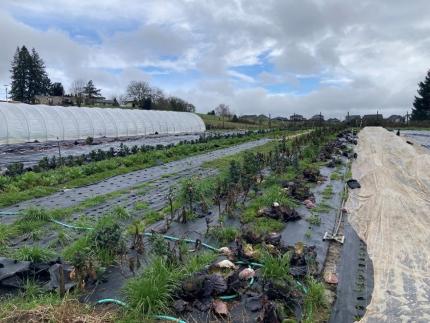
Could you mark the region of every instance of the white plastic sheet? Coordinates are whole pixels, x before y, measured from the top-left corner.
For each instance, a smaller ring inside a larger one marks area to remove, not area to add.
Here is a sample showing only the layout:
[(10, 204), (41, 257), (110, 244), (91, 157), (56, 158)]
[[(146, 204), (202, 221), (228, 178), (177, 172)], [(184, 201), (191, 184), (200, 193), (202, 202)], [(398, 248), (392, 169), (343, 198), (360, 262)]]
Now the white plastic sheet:
[(20, 103), (12, 103), (0, 102), (0, 144), (10, 144), (36, 141), (40, 142), (59, 139), (64, 140), (86, 139), (84, 138), (135, 136), (155, 134), (200, 133), (205, 131), (205, 125), (201, 118), (194, 113), (165, 111), (154, 111), (123, 109), (71, 107), (50, 106), (42, 105), (31, 105)]

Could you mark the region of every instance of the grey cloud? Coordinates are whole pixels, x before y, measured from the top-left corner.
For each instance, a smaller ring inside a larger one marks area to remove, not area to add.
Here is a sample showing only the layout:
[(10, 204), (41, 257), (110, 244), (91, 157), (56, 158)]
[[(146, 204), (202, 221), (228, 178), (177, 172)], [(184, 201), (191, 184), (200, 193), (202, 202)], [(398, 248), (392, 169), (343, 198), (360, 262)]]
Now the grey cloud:
[[(44, 59), (53, 78), (68, 84), (75, 78), (93, 79), (106, 95), (117, 94), (123, 91), (128, 81), (135, 79), (150, 80), (150, 76), (142, 71), (141, 66), (153, 66), (178, 72), (198, 71), (199, 78), (167, 90), (174, 94), (181, 95), (196, 105), (199, 110), (207, 111), (223, 101), (239, 113), (267, 113), (289, 115), (295, 112), (311, 115), (320, 111), (337, 116), (344, 115), (348, 109), (352, 113), (370, 113), (383, 107), (384, 114), (404, 112), (411, 105), (418, 81), (422, 79), (429, 66), (428, 55), (430, 48), (430, 24), (428, 20), (429, 0), (417, 0), (412, 3), (401, 0), (310, 0), (296, 1), (290, 0), (196, 1), (124, 1), (116, 0), (76, 2), (71, 0), (21, 1), (4, 0), (0, 5), (0, 82), (8, 82), (10, 61), (17, 45), (25, 44), (38, 49)], [(112, 24), (125, 20), (138, 22), (135, 29), (102, 34), (102, 44), (91, 45), (72, 40), (66, 33), (54, 28), (42, 31), (27, 26), (13, 18), (13, 13), (20, 10), (36, 15), (80, 18), (82, 21)], [(267, 91), (263, 86), (285, 83), (295, 85), (300, 74), (318, 74), (323, 84), (311, 92), (298, 95), (293, 93), (274, 94)], [(232, 67), (264, 62), (266, 58), (275, 66), (254, 76), (255, 82), (240, 82), (238, 75), (230, 72)], [(122, 69), (119, 73), (112, 74), (106, 69)], [(172, 56), (178, 60), (165, 60), (165, 56)]]

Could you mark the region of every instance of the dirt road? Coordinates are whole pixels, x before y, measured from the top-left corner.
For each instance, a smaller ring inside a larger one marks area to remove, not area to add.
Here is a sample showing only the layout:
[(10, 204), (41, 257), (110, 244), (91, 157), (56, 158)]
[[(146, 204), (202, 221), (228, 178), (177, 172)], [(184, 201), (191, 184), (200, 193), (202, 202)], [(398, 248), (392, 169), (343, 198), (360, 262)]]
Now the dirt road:
[(358, 158), (352, 165), (352, 175), (361, 183), (361, 189), (351, 190), (347, 205), (350, 214), (349, 218), (352, 225), (362, 239), (367, 243), (368, 251), (374, 267), (374, 289), (371, 302), (362, 321), (367, 322), (430, 322), (430, 153), (410, 145), (402, 138), (380, 127), (367, 127), (360, 132), (357, 150)]

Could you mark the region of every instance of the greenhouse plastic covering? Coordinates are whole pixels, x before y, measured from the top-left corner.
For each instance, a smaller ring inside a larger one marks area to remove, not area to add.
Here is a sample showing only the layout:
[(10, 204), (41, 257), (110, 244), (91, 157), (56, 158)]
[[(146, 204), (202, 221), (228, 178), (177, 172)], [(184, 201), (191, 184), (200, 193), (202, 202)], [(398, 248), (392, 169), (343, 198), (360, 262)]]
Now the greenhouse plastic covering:
[(20, 103), (12, 103), (0, 102), (0, 144), (11, 144), (38, 141), (87, 139), (85, 138), (136, 136), (155, 134), (197, 133), (205, 131), (205, 125), (201, 118), (196, 114), (185, 112), (139, 110), (134, 109), (69, 107), (38, 105), (31, 105)]

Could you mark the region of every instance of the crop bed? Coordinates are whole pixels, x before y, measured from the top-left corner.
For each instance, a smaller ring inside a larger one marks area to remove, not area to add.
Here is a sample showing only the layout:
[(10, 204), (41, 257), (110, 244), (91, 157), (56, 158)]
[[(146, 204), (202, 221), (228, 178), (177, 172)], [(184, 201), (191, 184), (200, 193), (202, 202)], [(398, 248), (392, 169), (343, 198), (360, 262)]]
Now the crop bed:
[[(352, 138), (348, 132), (336, 137), (339, 130), (323, 128), (288, 140), (273, 141), (262, 139), (114, 177), (85, 187), (80, 187), (26, 202), (1, 210), (9, 226), (1, 226), (5, 233), (9, 227), (21, 230), (33, 220), (35, 230), (8, 237), (6, 233), (2, 253), (9, 257), (47, 264), (50, 272), (60, 264), (72, 291), (63, 302), (75, 296), (88, 303), (103, 302), (123, 305), (97, 305), (98, 312), (88, 314), (94, 321), (103, 314), (107, 321), (137, 322), (146, 319), (167, 319), (163, 315), (179, 317), (188, 322), (217, 320), (279, 322), (286, 319), (307, 322), (323, 322), (329, 319), (331, 307), (343, 301), (335, 301), (336, 284), (325, 279), (327, 256), (335, 242), (323, 241), (324, 232), (331, 232), (336, 225), (344, 189), (343, 179), (348, 170), (347, 161), (352, 155), (348, 143)], [(33, 295), (23, 280), (19, 288), (27, 289), (27, 297), (41, 306), (56, 303), (62, 298), (53, 293)], [(19, 321), (10, 311), (13, 302), (28, 304), (28, 299), (19, 295), (6, 302), (0, 313)], [(59, 254), (67, 261), (54, 263), (47, 261)], [(53, 284), (52, 274), (49, 283), (61, 294), (61, 285)], [(349, 240), (348, 226), (344, 225), (342, 229)], [(35, 284), (40, 284), (41, 277), (37, 276)]]

